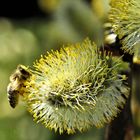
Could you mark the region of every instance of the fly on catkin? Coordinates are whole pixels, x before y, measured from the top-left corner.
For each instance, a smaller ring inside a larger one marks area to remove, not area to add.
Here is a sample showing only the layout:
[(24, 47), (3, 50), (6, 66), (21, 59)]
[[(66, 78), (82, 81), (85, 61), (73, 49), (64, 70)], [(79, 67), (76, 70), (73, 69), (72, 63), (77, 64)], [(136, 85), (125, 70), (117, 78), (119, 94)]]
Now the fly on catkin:
[(126, 98), (127, 98), (129, 93), (129, 89), (124, 83), (125, 77), (119, 74), (118, 73), (119, 69), (120, 59), (113, 58), (110, 53), (100, 52), (97, 47), (96, 44), (92, 43), (88, 39), (81, 43), (67, 46), (60, 49), (60, 50), (48, 52), (46, 56), (41, 56), (40, 60), (34, 63), (34, 70), (29, 70), (32, 74), (24, 83), (24, 92), (23, 96), (24, 100), (27, 104), (28, 109), (37, 123), (40, 122), (48, 128), (53, 129), (61, 133), (65, 132), (69, 134), (71, 133), (75, 133), (77, 130), (82, 132), (88, 129), (94, 125), (97, 127), (102, 127), (105, 123), (109, 123), (120, 112), (120, 108), (124, 106)]
[(127, 52), (131, 54), (135, 53), (135, 47), (134, 47), (139, 41), (140, 43), (140, 0), (111, 0), (110, 4), (111, 8), (111, 9), (109, 13), (109, 19), (112, 24), (114, 31), (118, 36), (121, 41), (122, 45), (122, 50), (123, 48), (124, 52)]

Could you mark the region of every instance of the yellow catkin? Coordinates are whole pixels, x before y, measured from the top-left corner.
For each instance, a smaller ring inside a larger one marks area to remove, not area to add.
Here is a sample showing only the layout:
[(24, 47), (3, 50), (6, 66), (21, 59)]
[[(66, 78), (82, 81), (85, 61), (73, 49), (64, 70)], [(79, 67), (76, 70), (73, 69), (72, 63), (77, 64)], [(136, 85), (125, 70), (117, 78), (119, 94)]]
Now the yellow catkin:
[(129, 90), (127, 86), (123, 84), (124, 77), (118, 74), (120, 60), (113, 58), (110, 54), (99, 52), (99, 51), (95, 43), (91, 43), (87, 38), (83, 43), (79, 43), (70, 45), (64, 47), (58, 51), (54, 51), (48, 52), (46, 56), (41, 56), (40, 60), (36, 61), (34, 64), (34, 70), (30, 70), (32, 74), (24, 83), (25, 87), (25, 94), (23, 94), (24, 100), (27, 104), (28, 109), (37, 123), (41, 122), (43, 124), (48, 128), (53, 129), (60, 133), (67, 132), (68, 134), (77, 132), (77, 130), (81, 132), (88, 129), (94, 125), (97, 127), (102, 127), (105, 123), (109, 123), (120, 112), (120, 108), (125, 104), (125, 100), (124, 96), (128, 97)]
[(111, 0), (110, 4), (111, 8), (111, 9), (109, 13), (109, 19), (112, 24), (112, 26), (115, 32), (121, 40), (122, 46), (122, 48), (124, 51), (129, 53), (132, 54), (135, 52), (135, 44), (137, 44), (140, 40), (140, 17), (140, 0)]

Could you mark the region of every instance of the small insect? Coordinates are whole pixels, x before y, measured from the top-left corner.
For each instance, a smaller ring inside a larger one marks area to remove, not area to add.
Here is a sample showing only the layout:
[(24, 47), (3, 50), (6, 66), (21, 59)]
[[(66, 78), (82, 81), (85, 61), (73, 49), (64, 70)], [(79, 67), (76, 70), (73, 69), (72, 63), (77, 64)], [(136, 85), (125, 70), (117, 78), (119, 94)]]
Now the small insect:
[(10, 82), (8, 86), (7, 85), (7, 90), (8, 98), (10, 105), (13, 108), (15, 108), (18, 103), (19, 97), (19, 95), (23, 95), (24, 91), (23, 92), (22, 87), (24, 87), (24, 83), (31, 75), (31, 74), (30, 70), (26, 67), (22, 65), (18, 65), (17, 69), (15, 71), (10, 77)]

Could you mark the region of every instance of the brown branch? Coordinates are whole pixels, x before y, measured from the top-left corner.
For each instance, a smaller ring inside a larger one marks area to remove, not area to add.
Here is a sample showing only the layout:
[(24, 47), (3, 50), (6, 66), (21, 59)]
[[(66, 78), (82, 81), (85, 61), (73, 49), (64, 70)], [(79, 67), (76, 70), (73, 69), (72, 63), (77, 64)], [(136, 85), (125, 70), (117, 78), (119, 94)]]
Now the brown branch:
[(112, 123), (107, 126), (105, 136), (105, 140), (133, 140), (133, 128), (132, 119), (132, 115), (130, 107), (131, 99), (131, 93), (124, 108), (117, 118), (113, 121), (112, 122)]
[[(131, 72), (128, 74), (127, 75), (128, 79), (127, 81), (129, 85), (130, 89), (130, 93), (129, 98), (128, 98), (124, 108), (121, 113), (120, 113), (116, 119), (115, 119), (107, 126), (105, 134), (105, 140), (133, 140), (133, 123), (132, 118), (131, 105), (131, 101), (132, 85), (132, 71), (133, 73), (132, 58), (133, 56), (128, 54), (124, 54), (124, 52), (119, 48), (121, 48), (121, 44), (114, 44), (114, 45), (110, 47), (111, 46), (105, 46), (105, 50), (113, 52), (111, 53), (116, 56), (116, 55), (119, 56), (123, 55), (123, 61), (126, 61), (130, 63), (131, 65), (130, 70), (131, 68)], [(114, 47), (118, 46), (117, 47), (117, 48)], [(126, 75), (126, 72), (125, 73)]]

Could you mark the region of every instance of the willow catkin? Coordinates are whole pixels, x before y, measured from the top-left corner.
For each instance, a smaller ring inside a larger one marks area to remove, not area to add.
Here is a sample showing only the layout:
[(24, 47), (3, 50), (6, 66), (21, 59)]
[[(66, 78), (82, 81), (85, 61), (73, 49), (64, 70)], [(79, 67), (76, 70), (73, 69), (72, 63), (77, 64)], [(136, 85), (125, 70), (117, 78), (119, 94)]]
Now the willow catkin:
[(97, 127), (102, 127), (105, 123), (109, 123), (118, 113), (125, 103), (125, 99), (128, 97), (129, 91), (128, 87), (124, 84), (124, 80), (123, 76), (118, 74), (120, 59), (113, 58), (110, 54), (100, 52), (95, 44), (90, 42), (89, 40), (86, 40), (82, 43), (71, 45), (64, 47), (58, 51), (54, 51), (48, 52), (46, 56), (41, 56), (40, 60), (35, 62), (34, 66), (34, 70), (31, 70), (32, 74), (24, 83), (24, 90), (25, 94), (23, 94), (24, 100), (27, 104), (28, 109), (37, 123), (40, 122), (49, 128), (61, 133), (65, 132), (69, 134), (71, 133), (75, 133), (77, 130), (82, 132), (88, 129), (94, 125)]
[(135, 44), (137, 44), (140, 40), (140, 0), (111, 0), (110, 4), (111, 8), (110, 12), (109, 13), (109, 19), (112, 24), (112, 26), (115, 32), (121, 40), (122, 46), (122, 48), (124, 51), (129, 53), (132, 54), (135, 52)]

